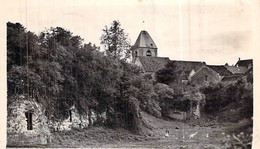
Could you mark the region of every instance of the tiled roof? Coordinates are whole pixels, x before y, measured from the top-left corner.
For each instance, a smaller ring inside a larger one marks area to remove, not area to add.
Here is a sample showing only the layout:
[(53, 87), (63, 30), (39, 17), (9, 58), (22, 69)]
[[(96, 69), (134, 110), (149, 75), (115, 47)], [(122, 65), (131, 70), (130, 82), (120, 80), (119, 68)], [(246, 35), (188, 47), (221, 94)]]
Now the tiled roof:
[(143, 30), (144, 31), (141, 31), (135, 43), (132, 47), (132, 49), (134, 49), (138, 47), (154, 48), (158, 48), (157, 47), (155, 43), (151, 37), (148, 32)]
[(244, 76), (254, 75), (253, 74), (253, 67), (249, 68), (244, 74)]
[[(164, 68), (166, 64), (170, 61), (169, 58), (161, 57), (154, 57), (140, 56), (138, 57), (142, 65), (143, 69), (147, 72), (155, 72), (160, 69)], [(188, 76), (189, 74), (192, 70), (196, 71), (202, 67), (202, 66), (206, 64), (203, 62), (184, 61), (179, 61), (175, 60), (171, 62), (174, 62), (176, 66), (177, 67), (181, 68), (184, 72), (184, 74)]]
[(234, 75), (224, 66), (211, 65), (207, 65), (208, 67), (215, 71), (221, 76), (227, 76)]
[(169, 58), (161, 57), (150, 57), (144, 56), (140, 56), (138, 57), (140, 61), (145, 72), (155, 72), (160, 69), (164, 68), (166, 64), (170, 61)]
[(225, 82), (226, 81), (234, 81), (238, 80), (241, 76), (242, 75), (232, 75), (230, 76), (224, 76), (221, 81)]
[(248, 67), (249, 65), (253, 66), (253, 60), (252, 59), (249, 59), (245, 60), (239, 60), (236, 64), (235, 66), (241, 66)]
[(192, 70), (196, 71), (200, 69), (202, 66), (206, 65), (205, 62), (189, 61), (181, 61), (175, 60), (172, 62), (175, 62), (177, 68), (178, 67), (183, 68), (186, 73), (192, 71)]
[(175, 61), (171, 61), (175, 63), (176, 67), (182, 68), (180, 69), (184, 71), (183, 72), (181, 76), (180, 75), (180, 79), (185, 80), (187, 80), (191, 71), (194, 70), (195, 72), (199, 70), (202, 66), (207, 65), (203, 62), (191, 61), (183, 61), (173, 60)]
[(225, 66), (231, 73), (236, 74), (242, 74), (246, 72), (247, 71), (247, 67), (243, 67), (231, 66)]

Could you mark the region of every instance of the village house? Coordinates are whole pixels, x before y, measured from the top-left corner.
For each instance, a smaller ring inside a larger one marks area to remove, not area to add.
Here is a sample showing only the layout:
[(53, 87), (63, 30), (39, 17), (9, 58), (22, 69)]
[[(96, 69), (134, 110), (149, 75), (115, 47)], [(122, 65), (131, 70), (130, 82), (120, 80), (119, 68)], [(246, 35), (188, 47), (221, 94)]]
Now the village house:
[(253, 59), (243, 60), (239, 59), (235, 66), (221, 65), (208, 65), (204, 62), (189, 61), (171, 60), (167, 57), (158, 57), (158, 48), (153, 40), (147, 31), (142, 30), (139, 35), (135, 43), (131, 48), (132, 52), (132, 62), (138, 66), (140, 66), (145, 74), (151, 74), (154, 78), (155, 72), (165, 67), (166, 64), (171, 61), (175, 63), (176, 67), (180, 69), (182, 73), (178, 77), (176, 83), (180, 86), (189, 84), (189, 83), (194, 85), (201, 86), (206, 84), (213, 83), (223, 82), (230, 83), (235, 81), (241, 78), (253, 65)]
[(226, 67), (220, 66), (221, 67), (215, 66), (211, 66), (207, 65), (202, 67), (192, 76), (191, 80), (191, 84), (200, 86), (203, 85), (211, 83), (216, 83), (220, 82), (223, 77), (224, 76), (228, 74), (229, 75), (231, 75), (231, 73), (224, 68)]
[(220, 82), (225, 76), (230, 76), (234, 75), (224, 66), (208, 65), (202, 67), (192, 76), (191, 83), (191, 84), (199, 86), (205, 85), (211, 83), (215, 84)]
[(251, 69), (249, 68), (253, 67), (253, 60), (251, 59), (244, 60), (240, 60), (240, 57), (238, 61), (235, 65), (235, 66), (240, 67), (247, 67), (247, 69)]
[(247, 67), (243, 66), (225, 66), (228, 71), (229, 71), (234, 75), (241, 75), (245, 73), (248, 69)]

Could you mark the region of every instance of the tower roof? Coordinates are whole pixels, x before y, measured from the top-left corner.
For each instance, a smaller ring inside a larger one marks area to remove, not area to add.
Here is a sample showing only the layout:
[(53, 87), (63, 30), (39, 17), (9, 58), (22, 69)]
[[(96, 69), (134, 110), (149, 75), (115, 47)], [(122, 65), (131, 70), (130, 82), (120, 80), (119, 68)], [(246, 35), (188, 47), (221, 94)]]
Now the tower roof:
[(132, 48), (134, 49), (139, 47), (152, 48), (157, 48), (156, 44), (155, 43), (147, 31), (143, 30), (142, 30), (139, 35), (135, 43)]

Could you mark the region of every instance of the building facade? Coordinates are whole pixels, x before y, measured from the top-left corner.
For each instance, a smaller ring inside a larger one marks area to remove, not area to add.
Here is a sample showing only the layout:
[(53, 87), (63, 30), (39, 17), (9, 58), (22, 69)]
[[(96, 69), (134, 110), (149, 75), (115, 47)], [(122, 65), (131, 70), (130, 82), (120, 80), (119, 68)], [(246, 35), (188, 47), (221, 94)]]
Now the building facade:
[(221, 65), (208, 65), (204, 62), (196, 61), (189, 61), (171, 60), (167, 57), (158, 57), (158, 48), (153, 40), (147, 31), (142, 30), (139, 35), (135, 43), (131, 48), (132, 52), (132, 62), (137, 65), (141, 67), (144, 73), (150, 74), (154, 77), (155, 72), (159, 70), (164, 68), (169, 62), (174, 62), (175, 66), (182, 72), (177, 77), (176, 83), (180, 85), (186, 84), (190, 83), (194, 85), (199, 85), (199, 86), (211, 83), (226, 82), (228, 83), (236, 81), (242, 77), (249, 69), (253, 67), (253, 59), (243, 60), (239, 59), (235, 66)]

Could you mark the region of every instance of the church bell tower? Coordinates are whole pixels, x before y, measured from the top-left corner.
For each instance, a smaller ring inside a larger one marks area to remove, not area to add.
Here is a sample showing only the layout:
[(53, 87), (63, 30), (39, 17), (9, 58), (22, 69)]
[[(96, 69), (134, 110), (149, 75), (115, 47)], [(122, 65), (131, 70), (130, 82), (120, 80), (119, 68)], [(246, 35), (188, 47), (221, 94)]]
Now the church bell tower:
[(132, 55), (133, 63), (135, 62), (137, 57), (142, 56), (146, 56), (157, 57), (157, 49), (158, 49), (155, 43), (151, 37), (148, 33), (147, 31), (143, 30), (142, 30), (139, 35), (135, 43), (132, 47), (131, 50), (132, 48)]

